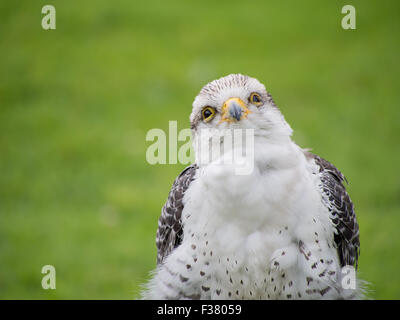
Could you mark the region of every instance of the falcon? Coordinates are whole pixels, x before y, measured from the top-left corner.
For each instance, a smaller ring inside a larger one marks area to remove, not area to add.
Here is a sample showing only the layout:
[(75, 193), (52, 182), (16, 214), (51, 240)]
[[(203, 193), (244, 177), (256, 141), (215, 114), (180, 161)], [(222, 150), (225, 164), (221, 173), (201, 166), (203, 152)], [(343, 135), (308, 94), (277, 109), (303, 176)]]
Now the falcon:
[[(204, 86), (194, 101), (190, 118), (196, 162), (188, 167), (176, 178), (160, 216), (156, 238), (157, 254), (157, 267), (142, 294), (143, 299), (359, 299), (363, 297), (362, 285), (356, 274), (360, 249), (359, 228), (351, 199), (345, 189), (346, 178), (335, 166), (321, 157), (299, 147), (291, 138), (292, 130), (267, 90), (257, 79), (242, 74), (232, 74), (210, 82)], [(236, 162), (224, 161), (233, 154), (237, 145), (217, 134), (223, 131), (252, 129), (254, 142), (249, 153), (253, 156), (245, 158), (241, 149), (242, 160), (252, 161), (252, 171), (245, 174), (238, 174)], [(199, 148), (208, 144), (219, 147), (234, 146), (207, 161), (200, 161), (210, 148)]]

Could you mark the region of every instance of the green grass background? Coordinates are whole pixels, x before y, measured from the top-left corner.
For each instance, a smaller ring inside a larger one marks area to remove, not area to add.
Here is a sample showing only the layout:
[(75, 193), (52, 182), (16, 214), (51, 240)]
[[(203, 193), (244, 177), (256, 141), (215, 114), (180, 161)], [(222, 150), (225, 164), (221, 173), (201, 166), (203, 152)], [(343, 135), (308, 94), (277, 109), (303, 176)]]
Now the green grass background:
[[(209, 81), (227, 74), (240, 72), (257, 78), (266, 85), (295, 132), (294, 138), (303, 147), (309, 147), (338, 166), (351, 182), (348, 188), (355, 205), (361, 231), (360, 275), (371, 283), (370, 297), (376, 299), (400, 299), (400, 148), (399, 61), (400, 2), (394, 1), (172, 1), (11, 1), (0, 2), (0, 299), (127, 299), (136, 298), (151, 269), (155, 267), (155, 234), (159, 213), (174, 179), (184, 165), (149, 165), (145, 158), (146, 148), (152, 143), (144, 141), (147, 131), (153, 128), (168, 129), (168, 120), (177, 120), (179, 128), (188, 128), (192, 101), (202, 86)], [(57, 9), (57, 30), (46, 31), (41, 28), (41, 7), (52, 3)], [(353, 4), (357, 11), (357, 30), (341, 29), (341, 7), (346, 4)], [(57, 273), (57, 290), (41, 289), (41, 267), (47, 264), (55, 265)]]

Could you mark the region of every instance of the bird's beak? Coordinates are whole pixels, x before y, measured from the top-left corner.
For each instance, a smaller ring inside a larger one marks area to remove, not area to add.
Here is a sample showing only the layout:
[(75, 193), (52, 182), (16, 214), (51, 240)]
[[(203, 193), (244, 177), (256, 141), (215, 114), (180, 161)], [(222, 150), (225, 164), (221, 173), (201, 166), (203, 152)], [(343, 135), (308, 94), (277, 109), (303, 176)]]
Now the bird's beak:
[(251, 113), (247, 106), (240, 98), (235, 97), (229, 99), (224, 102), (222, 109), (222, 117), (220, 121), (221, 122), (236, 122), (247, 118), (248, 114)]

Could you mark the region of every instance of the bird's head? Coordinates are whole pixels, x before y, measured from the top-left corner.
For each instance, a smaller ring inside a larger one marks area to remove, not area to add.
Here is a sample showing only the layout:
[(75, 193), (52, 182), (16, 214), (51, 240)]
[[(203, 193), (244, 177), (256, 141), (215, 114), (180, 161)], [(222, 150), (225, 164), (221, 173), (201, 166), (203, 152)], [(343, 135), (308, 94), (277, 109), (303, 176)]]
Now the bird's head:
[(257, 79), (244, 75), (238, 74), (232, 74), (213, 81), (204, 86), (193, 102), (193, 108), (190, 119), (194, 138), (203, 129), (254, 129), (255, 137), (260, 136), (272, 139), (277, 139), (281, 137), (290, 137), (292, 130), (275, 104), (271, 96), (267, 91), (264, 85), (260, 83)]

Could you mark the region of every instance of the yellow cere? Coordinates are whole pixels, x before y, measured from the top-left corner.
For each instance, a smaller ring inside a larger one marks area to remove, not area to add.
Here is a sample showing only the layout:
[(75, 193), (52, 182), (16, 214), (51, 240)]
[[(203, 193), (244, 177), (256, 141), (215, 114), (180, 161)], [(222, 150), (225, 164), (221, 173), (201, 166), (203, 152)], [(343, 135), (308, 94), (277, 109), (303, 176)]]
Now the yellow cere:
[(241, 107), (242, 111), (242, 115), (240, 119), (240, 120), (245, 119), (246, 119), (249, 113), (251, 113), (246, 104), (239, 98), (235, 97), (229, 99), (224, 102), (222, 109), (222, 115), (221, 119), (219, 123), (224, 122), (232, 122), (236, 121), (229, 115), (229, 107), (233, 101), (234, 102), (235, 102)]

